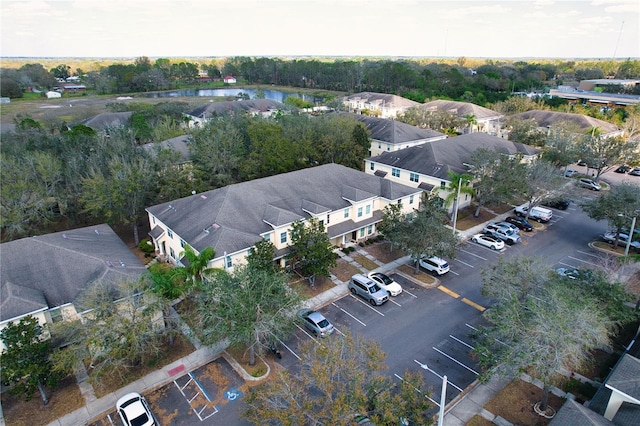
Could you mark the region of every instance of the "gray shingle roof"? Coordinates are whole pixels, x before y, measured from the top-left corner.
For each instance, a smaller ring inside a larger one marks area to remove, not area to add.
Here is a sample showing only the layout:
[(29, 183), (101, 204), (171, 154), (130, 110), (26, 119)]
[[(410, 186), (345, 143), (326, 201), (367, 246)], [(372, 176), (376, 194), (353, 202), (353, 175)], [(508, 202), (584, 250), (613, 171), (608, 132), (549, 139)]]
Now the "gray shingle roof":
[(209, 118), (218, 115), (224, 115), (237, 112), (250, 111), (263, 112), (267, 112), (271, 110), (278, 110), (289, 109), (285, 104), (276, 101), (265, 99), (255, 99), (253, 100), (229, 101), (215, 102), (211, 102), (186, 112), (189, 115), (200, 118)]
[(458, 173), (469, 171), (466, 165), (470, 163), (473, 152), (480, 148), (484, 148), (511, 155), (518, 153), (526, 155), (532, 155), (538, 152), (537, 148), (478, 132), (436, 141), (407, 148), (392, 152), (385, 152), (378, 156), (368, 159), (371, 161), (442, 179), (447, 181), (449, 170)]
[(2, 298), (0, 306), (0, 322), (32, 312), (35, 306), (47, 306), (51, 308), (74, 302), (78, 296), (93, 282), (99, 279), (108, 283), (116, 283), (126, 280), (136, 279), (146, 271), (145, 267), (107, 224), (94, 226), (16, 240), (0, 245), (0, 280)]
[(605, 426), (614, 425), (614, 423), (606, 419), (601, 415), (578, 403), (572, 399), (567, 399), (561, 408), (554, 417), (549, 424), (549, 426), (573, 426), (577, 425), (590, 426)]
[(167, 226), (198, 251), (210, 246), (215, 250), (217, 257), (249, 248), (261, 239), (261, 234), (273, 231), (272, 225), (285, 225), (298, 219), (311, 217), (305, 207), (316, 205), (331, 211), (341, 210), (351, 206), (350, 200), (356, 201), (378, 196), (392, 200), (417, 193), (416, 189), (336, 164), (328, 164), (320, 166), (232, 185), (147, 208), (149, 212)]
[(128, 122), (132, 114), (131, 110), (126, 112), (103, 113), (87, 119), (82, 121), (81, 123), (96, 130), (104, 130), (110, 127), (120, 127), (125, 126)]
[(343, 113), (356, 119), (363, 123), (369, 132), (372, 139), (393, 144), (400, 144), (419, 140), (439, 138), (445, 138), (446, 134), (429, 129), (422, 129), (399, 121), (383, 118), (367, 116), (359, 114)]
[(477, 120), (490, 119), (497, 119), (503, 115), (499, 112), (488, 109), (472, 103), (446, 100), (434, 100), (421, 105), (420, 108), (424, 108), (430, 110), (440, 110), (450, 112), (459, 117), (464, 117), (467, 115), (474, 115)]
[(191, 136), (187, 135), (181, 135), (161, 142), (144, 144), (142, 147), (148, 152), (155, 157), (159, 149), (170, 149), (178, 152), (181, 156), (182, 160), (186, 161), (190, 161), (190, 155), (189, 144), (191, 140)]
[(576, 124), (581, 130), (588, 130), (595, 127), (602, 129), (604, 134), (618, 132), (619, 130), (615, 124), (580, 114), (569, 113), (540, 110), (533, 110), (513, 115), (512, 117), (522, 119), (524, 120), (533, 119), (537, 122), (539, 127), (545, 128), (561, 122), (570, 122)]
[(607, 381), (607, 385), (608, 385), (629, 396), (638, 400), (640, 400), (640, 359), (634, 357), (628, 354), (624, 354), (617, 364), (614, 370)]

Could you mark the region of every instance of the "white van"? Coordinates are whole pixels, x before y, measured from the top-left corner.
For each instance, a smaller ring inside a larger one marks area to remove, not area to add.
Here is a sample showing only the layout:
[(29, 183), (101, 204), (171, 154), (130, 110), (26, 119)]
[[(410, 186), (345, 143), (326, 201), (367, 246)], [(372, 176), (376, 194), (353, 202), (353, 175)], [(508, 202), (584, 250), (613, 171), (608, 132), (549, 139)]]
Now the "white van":
[[(545, 223), (552, 219), (553, 214), (552, 210), (544, 208), (539, 206), (534, 206), (529, 213), (529, 218), (537, 221), (541, 223)], [(515, 208), (515, 214), (524, 218), (529, 210), (529, 203), (526, 203)]]

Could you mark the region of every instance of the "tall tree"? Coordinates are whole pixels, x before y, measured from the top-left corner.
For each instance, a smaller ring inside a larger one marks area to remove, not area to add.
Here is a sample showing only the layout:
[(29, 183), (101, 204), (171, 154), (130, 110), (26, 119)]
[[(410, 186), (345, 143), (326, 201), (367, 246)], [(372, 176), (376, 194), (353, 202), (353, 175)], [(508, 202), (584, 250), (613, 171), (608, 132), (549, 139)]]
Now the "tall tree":
[(275, 246), (270, 241), (264, 240), (257, 241), (247, 258), (247, 262), (250, 268), (275, 272), (279, 270), (279, 266), (275, 262)]
[(419, 270), (419, 259), (424, 257), (439, 256), (451, 258), (455, 258), (455, 247), (458, 241), (457, 237), (445, 225), (448, 221), (445, 210), (443, 209), (441, 199), (434, 195), (425, 198), (419, 209), (410, 214), (405, 215), (398, 238), (400, 246), (411, 255), (411, 257), (415, 262), (415, 266), (416, 274)]
[(299, 296), (289, 288), (285, 274), (261, 269), (256, 269), (243, 265), (235, 268), (232, 273), (221, 272), (212, 279), (204, 282), (200, 291), (195, 296), (202, 340), (206, 344), (214, 344), (227, 337), (231, 344), (245, 344), (250, 352), (250, 364), (254, 365), (256, 352), (261, 353), (266, 345), (275, 338), (282, 338), (294, 328), (292, 314), (300, 302)]
[(399, 246), (402, 244), (399, 244), (402, 230), (403, 219), (402, 206), (397, 204), (387, 204), (384, 208), (382, 222), (378, 225), (377, 229), (390, 243), (390, 250), (391, 252), (394, 246)]
[(558, 172), (555, 166), (551, 163), (541, 159), (537, 159), (526, 165), (524, 176), (519, 178), (523, 185), (522, 190), (522, 197), (529, 203), (529, 207), (526, 218), (527, 219), (532, 208), (540, 204), (544, 198), (554, 191), (558, 191), (562, 190), (563, 178)]
[(312, 218), (305, 222), (301, 221), (294, 222), (291, 229), (291, 242), (287, 258), (294, 267), (299, 270), (303, 277), (308, 280), (312, 288), (315, 283), (316, 276), (320, 276), (329, 277), (329, 270), (336, 265), (336, 256), (333, 252), (333, 247), (325, 230), (324, 224), (315, 218)]
[(2, 383), (10, 383), (9, 393), (23, 396), (29, 401), (37, 389), (39, 391), (45, 405), (50, 402), (44, 386), (51, 387), (55, 386), (60, 378), (60, 374), (54, 368), (50, 358), (52, 348), (43, 328), (34, 316), (26, 316), (15, 322), (10, 323), (0, 331), (0, 339), (6, 347), (0, 355)]
[(425, 397), (423, 377), (418, 373), (406, 373), (401, 383), (394, 383), (390, 377), (384, 374), (385, 367), (385, 355), (376, 343), (348, 333), (343, 336), (332, 337), (331, 344), (319, 344), (310, 340), (304, 343), (299, 350), (301, 368), (295, 374), (285, 370), (276, 372), (276, 377), (259, 387), (251, 388), (246, 398), (248, 408), (243, 415), (254, 423), (261, 423), (293, 425), (328, 425), (345, 426), (355, 424), (360, 415), (368, 417), (372, 423), (380, 425), (405, 424), (429, 425), (434, 421), (426, 415), (429, 404)]
[[(611, 186), (610, 190), (595, 198), (586, 200), (581, 203), (581, 206), (587, 215), (593, 219), (598, 220), (606, 220), (617, 235), (622, 232), (623, 228), (630, 228), (632, 218), (640, 216), (640, 187), (634, 185), (628, 182), (623, 182), (619, 185)], [(618, 247), (618, 239), (616, 238), (614, 243), (614, 247)]]
[(587, 297), (580, 291), (562, 281), (559, 276), (547, 270), (538, 259), (521, 257), (506, 261), (500, 260), (497, 265), (483, 271), (482, 295), (495, 299), (495, 303), (484, 315), (489, 324), (480, 330), (480, 340), (474, 349), (484, 369), (484, 379), (496, 375), (511, 375), (524, 370), (543, 382), (542, 400), (537, 404), (540, 412), (547, 412), (548, 396), (553, 376), (563, 369), (575, 371), (589, 359), (589, 351), (609, 344), (610, 320), (603, 315), (592, 298)]
[(581, 159), (587, 162), (588, 166), (595, 171), (595, 180), (598, 181), (601, 175), (615, 165), (627, 161), (629, 157), (637, 156), (638, 143), (628, 141), (621, 137), (607, 137), (601, 136), (598, 128), (593, 128), (591, 132), (580, 140), (577, 145), (577, 149)]
[(126, 224), (132, 226), (136, 246), (139, 242), (138, 222), (143, 215), (144, 209), (151, 199), (155, 182), (155, 176), (151, 173), (152, 167), (151, 163), (144, 158), (134, 158), (112, 157), (109, 163), (107, 172), (94, 168), (88, 177), (83, 179), (81, 201), (84, 206), (84, 211), (111, 224)]
[(453, 215), (457, 212), (459, 205), (459, 196), (462, 194), (473, 196), (475, 192), (473, 188), (470, 184), (472, 180), (472, 176), (466, 173), (456, 173), (452, 171), (448, 171), (448, 176), (450, 183), (448, 188), (449, 192), (445, 200), (446, 206), (453, 202)]

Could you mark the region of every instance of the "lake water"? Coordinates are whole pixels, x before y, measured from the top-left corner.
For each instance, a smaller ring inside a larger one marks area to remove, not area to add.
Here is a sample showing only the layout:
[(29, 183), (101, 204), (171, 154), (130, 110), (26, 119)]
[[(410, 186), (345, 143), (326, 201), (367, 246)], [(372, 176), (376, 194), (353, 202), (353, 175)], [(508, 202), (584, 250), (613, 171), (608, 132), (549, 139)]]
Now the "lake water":
[[(256, 89), (239, 88), (203, 89), (199, 89), (181, 90), (147, 94), (146, 96), (155, 98), (174, 97), (242, 97), (238, 94), (243, 93), (248, 95), (250, 99), (256, 99)], [(265, 99), (283, 103), (287, 97), (295, 97), (313, 103), (322, 102), (322, 98), (319, 98), (312, 95), (306, 94), (267, 89), (261, 89)]]

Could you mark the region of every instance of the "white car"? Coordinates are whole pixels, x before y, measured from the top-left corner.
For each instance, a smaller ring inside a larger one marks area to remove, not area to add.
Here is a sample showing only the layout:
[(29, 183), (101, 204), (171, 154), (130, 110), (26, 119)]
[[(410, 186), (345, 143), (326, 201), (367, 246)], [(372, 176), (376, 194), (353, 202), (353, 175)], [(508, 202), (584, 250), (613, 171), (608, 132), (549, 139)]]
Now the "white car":
[(153, 416), (145, 399), (138, 393), (133, 392), (125, 395), (118, 400), (116, 404), (116, 407), (123, 424), (127, 426), (154, 426), (157, 424)]
[(368, 277), (379, 285), (382, 289), (387, 291), (390, 296), (396, 296), (402, 293), (402, 287), (396, 282), (388, 276), (380, 272), (372, 272), (368, 274)]
[(505, 243), (501, 240), (492, 236), (484, 234), (477, 234), (472, 237), (472, 241), (479, 244), (494, 250), (500, 250), (504, 249)]
[(565, 172), (565, 177), (571, 177), (576, 176), (579, 172), (576, 170), (571, 169), (567, 169)]
[(427, 258), (421, 258), (419, 261), (419, 266), (429, 271), (434, 272), (438, 275), (443, 275), (448, 272), (449, 272), (450, 268), (448, 262), (441, 258), (434, 256)]

